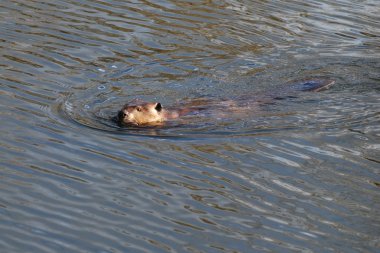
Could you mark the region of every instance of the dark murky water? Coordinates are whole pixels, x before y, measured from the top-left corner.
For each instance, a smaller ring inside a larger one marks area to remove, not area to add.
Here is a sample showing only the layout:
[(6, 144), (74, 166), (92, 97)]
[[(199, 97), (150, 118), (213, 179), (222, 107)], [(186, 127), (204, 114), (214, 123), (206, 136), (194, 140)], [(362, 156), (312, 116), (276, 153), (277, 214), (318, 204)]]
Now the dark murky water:
[[(0, 2), (0, 94), (1, 98), (0, 185), (0, 252), (303, 252), (380, 252), (380, 26), (378, 1), (174, 1), (61, 1), (9, 0)], [(310, 77), (335, 79), (337, 84), (329, 90), (317, 93), (304, 92), (225, 117), (192, 117), (186, 123), (153, 128), (121, 128), (108, 119), (126, 102), (136, 97), (168, 105), (202, 97), (218, 100), (231, 100), (276, 92), (282, 84)]]

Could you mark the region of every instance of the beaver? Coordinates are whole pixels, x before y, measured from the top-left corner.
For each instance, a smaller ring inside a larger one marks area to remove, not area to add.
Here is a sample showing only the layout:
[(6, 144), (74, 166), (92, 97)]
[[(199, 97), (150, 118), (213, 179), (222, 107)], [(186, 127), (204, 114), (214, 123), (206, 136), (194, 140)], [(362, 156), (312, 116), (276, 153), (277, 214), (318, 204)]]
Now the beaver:
[(139, 99), (135, 99), (124, 105), (115, 118), (118, 124), (122, 126), (124, 125), (129, 126), (158, 126), (162, 125), (166, 122), (172, 120), (188, 115), (200, 115), (200, 113), (206, 111), (216, 117), (224, 117), (233, 111), (242, 110), (242, 107), (237, 105), (233, 100), (221, 100), (215, 101), (208, 98), (199, 98), (186, 101), (174, 107), (164, 108), (160, 102), (147, 102)]
[[(207, 99), (195, 99), (189, 102), (183, 104), (177, 108), (164, 108), (160, 102), (146, 102), (139, 99), (136, 99), (124, 105), (117, 115), (116, 120), (120, 125), (141, 126), (157, 126), (162, 125), (167, 121), (179, 118), (186, 115), (192, 114), (196, 114), (202, 111), (207, 110), (211, 107), (213, 108), (213, 112), (240, 112), (246, 109), (251, 109), (252, 104), (259, 104), (270, 103), (274, 100), (290, 96), (295, 92), (304, 91), (311, 91), (318, 92), (330, 88), (335, 82), (334, 80), (326, 79), (311, 79), (307, 80), (303, 80), (286, 84), (281, 88), (276, 91), (269, 92), (258, 96), (246, 98), (241, 98), (246, 102), (240, 103), (230, 100), (215, 101)], [(217, 113), (217, 117), (221, 115), (221, 113)]]

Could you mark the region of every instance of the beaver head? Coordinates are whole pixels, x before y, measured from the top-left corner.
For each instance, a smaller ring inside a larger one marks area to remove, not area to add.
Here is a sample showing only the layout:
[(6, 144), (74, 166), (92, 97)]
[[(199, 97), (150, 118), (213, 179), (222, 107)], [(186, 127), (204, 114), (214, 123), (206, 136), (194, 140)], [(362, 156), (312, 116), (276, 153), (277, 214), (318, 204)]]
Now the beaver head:
[(119, 122), (129, 125), (154, 125), (164, 121), (165, 119), (165, 115), (163, 111), (162, 105), (160, 103), (152, 102), (145, 102), (137, 100), (127, 104), (119, 111), (117, 117)]

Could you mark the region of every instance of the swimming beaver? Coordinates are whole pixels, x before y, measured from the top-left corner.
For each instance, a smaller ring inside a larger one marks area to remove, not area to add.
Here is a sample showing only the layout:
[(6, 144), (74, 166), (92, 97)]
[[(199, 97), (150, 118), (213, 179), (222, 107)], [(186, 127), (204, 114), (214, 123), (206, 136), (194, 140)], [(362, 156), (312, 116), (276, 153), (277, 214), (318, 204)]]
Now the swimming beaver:
[[(135, 99), (124, 106), (118, 113), (116, 118), (117, 122), (124, 125), (145, 126), (156, 126), (161, 125), (166, 121), (178, 118), (182, 116), (206, 110), (210, 107), (213, 107), (214, 111), (220, 109), (220, 111), (227, 111), (232, 112), (246, 109), (246, 106), (242, 106), (235, 102), (230, 100), (216, 101), (212, 101), (205, 99), (196, 99), (180, 106), (182, 108), (170, 109), (166, 109), (158, 102), (145, 102), (138, 99)], [(310, 80), (305, 80), (291, 83), (285, 85), (275, 92), (271, 92), (263, 95), (261, 99), (254, 98), (250, 98), (250, 100), (260, 103), (267, 103), (274, 99), (276, 99), (291, 95), (291, 93), (299, 91), (314, 91), (316, 92), (330, 88), (336, 81), (325, 79), (312, 79)]]

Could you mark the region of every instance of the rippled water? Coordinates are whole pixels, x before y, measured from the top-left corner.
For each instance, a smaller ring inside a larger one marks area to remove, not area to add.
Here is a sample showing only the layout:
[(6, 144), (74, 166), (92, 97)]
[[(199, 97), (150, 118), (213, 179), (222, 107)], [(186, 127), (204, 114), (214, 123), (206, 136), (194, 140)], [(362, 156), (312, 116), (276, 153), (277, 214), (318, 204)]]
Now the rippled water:
[[(137, 1), (65, 1), (10, 0), (0, 2), (0, 94), (1, 98), (0, 177), (0, 252), (328, 252), (380, 252), (380, 38), (379, 5), (378, 1)], [(221, 118), (211, 115), (198, 115), (178, 124), (144, 128), (127, 128), (116, 125), (111, 119), (123, 104), (135, 98), (161, 102), (165, 107), (200, 98), (237, 101), (243, 97), (252, 101), (269, 95), (271, 100)], [(337, 82), (330, 90), (319, 92), (281, 93), (283, 85), (306, 78), (330, 78)], [(269, 94), (280, 94), (285, 99), (275, 99)]]

